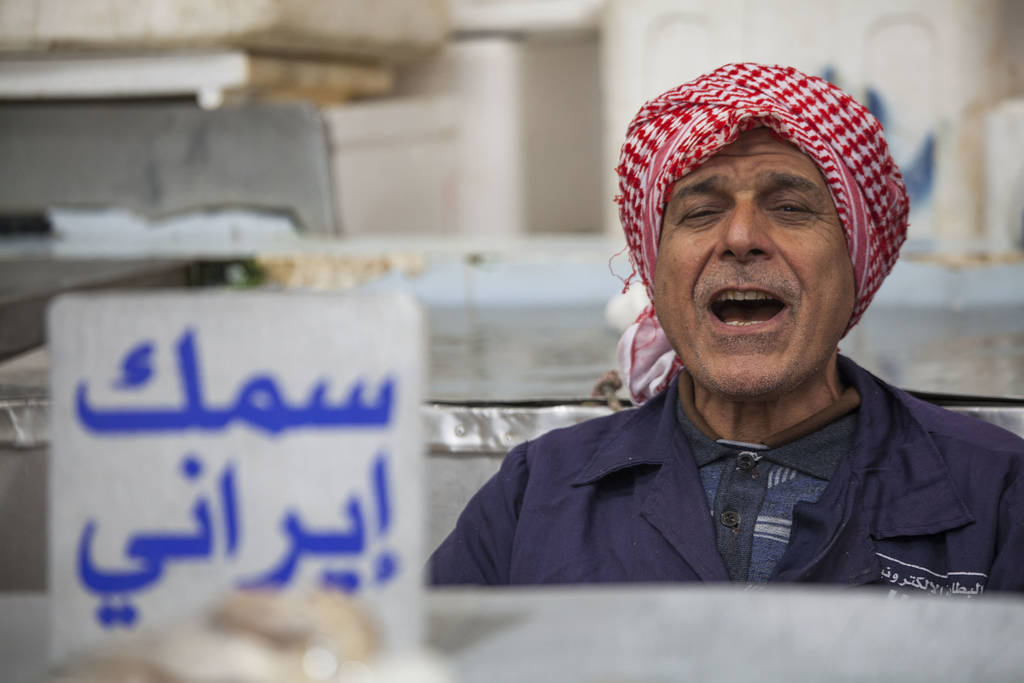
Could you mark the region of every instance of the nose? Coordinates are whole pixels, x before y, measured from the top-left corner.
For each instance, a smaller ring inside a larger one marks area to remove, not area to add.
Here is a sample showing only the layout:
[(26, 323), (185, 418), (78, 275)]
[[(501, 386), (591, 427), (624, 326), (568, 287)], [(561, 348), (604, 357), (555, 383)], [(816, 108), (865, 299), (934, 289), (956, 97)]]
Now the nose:
[(720, 248), (719, 252), (721, 257), (742, 263), (763, 258), (768, 258), (773, 251), (773, 244), (769, 231), (768, 219), (753, 201), (739, 201), (721, 225)]

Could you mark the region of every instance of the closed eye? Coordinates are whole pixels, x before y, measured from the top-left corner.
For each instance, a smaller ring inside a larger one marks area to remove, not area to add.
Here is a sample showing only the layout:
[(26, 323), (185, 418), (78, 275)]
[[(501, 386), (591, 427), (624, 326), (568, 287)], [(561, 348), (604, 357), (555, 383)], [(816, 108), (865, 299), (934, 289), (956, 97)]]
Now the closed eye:
[(819, 216), (818, 212), (803, 204), (790, 202), (785, 202), (775, 205), (772, 209), (781, 220), (796, 222), (802, 222)]
[(676, 225), (688, 224), (695, 225), (700, 225), (711, 220), (722, 212), (721, 208), (713, 206), (704, 206), (702, 207), (697, 207), (682, 212), (679, 218), (676, 222)]
[(806, 212), (810, 210), (805, 206), (797, 204), (789, 203), (784, 203), (786, 204), (781, 204), (776, 207), (776, 210), (792, 213), (793, 212)]

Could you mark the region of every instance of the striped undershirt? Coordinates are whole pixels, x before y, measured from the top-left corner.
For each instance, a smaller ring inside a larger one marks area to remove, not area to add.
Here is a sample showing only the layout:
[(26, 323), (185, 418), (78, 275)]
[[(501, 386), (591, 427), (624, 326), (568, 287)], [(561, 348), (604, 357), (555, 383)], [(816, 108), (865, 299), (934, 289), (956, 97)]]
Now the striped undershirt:
[(693, 451), (716, 531), (717, 544), (732, 581), (758, 583), (767, 582), (788, 546), (791, 531), (794, 506), (800, 502), (814, 502), (820, 497), (840, 460), (851, 449), (856, 432), (859, 397), (848, 392), (819, 416), (764, 441), (771, 444), (744, 444), (710, 437), (708, 428), (687, 398), (692, 397), (692, 386), (685, 372), (681, 374), (680, 393), (684, 398), (677, 402), (677, 420)]

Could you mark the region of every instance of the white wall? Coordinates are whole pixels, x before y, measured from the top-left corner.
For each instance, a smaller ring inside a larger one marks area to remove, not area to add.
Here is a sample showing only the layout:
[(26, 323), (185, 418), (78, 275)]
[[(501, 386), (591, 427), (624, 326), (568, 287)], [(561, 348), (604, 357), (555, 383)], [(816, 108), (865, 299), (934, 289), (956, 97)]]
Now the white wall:
[[(974, 249), (989, 243), (985, 230), (983, 127), (984, 115), (1007, 96), (1024, 92), (1021, 75), (1024, 10), (1016, 0), (837, 0), (829, 3), (800, 0), (723, 0), (714, 4), (695, 0), (609, 0), (602, 29), (607, 121), (605, 153), (610, 161), (616, 156), (627, 122), (646, 98), (729, 61), (749, 61), (790, 64), (813, 74), (826, 76), (876, 111), (886, 128), (891, 149), (906, 178), (912, 201), (910, 248), (946, 250)], [(605, 218), (608, 231), (619, 230), (613, 211)], [(615, 178), (606, 174), (606, 194), (611, 194)]]

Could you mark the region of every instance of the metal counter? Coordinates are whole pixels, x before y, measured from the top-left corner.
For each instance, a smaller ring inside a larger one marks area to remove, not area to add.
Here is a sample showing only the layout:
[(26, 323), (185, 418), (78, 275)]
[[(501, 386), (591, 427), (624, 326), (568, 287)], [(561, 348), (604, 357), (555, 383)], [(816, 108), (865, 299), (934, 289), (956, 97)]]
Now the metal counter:
[[(633, 585), (428, 589), (426, 603), (427, 645), (450, 661), (458, 683), (664, 683), (680, 681), (760, 682), (879, 681), (985, 681), (1015, 683), (1024, 679), (1024, 650), (1017, 644), (1024, 629), (1024, 598), (1007, 595), (961, 600), (928, 597), (892, 599), (883, 591), (808, 586), (748, 588), (726, 585)], [(0, 663), (15, 662), (13, 669), (4, 667), (5, 682), (24, 683), (35, 681), (45, 665), (49, 600), (44, 594), (0, 595)]]
[(664, 683), (671, 681), (1017, 681), (1024, 680), (1024, 650), (1017, 645), (1024, 628), (1024, 597), (1002, 596), (967, 601), (927, 598), (890, 599), (884, 591), (807, 587), (776, 587), (620, 585), (530, 588), (432, 590), (427, 596), (429, 644), (451, 657), (461, 683), (575, 682)]

